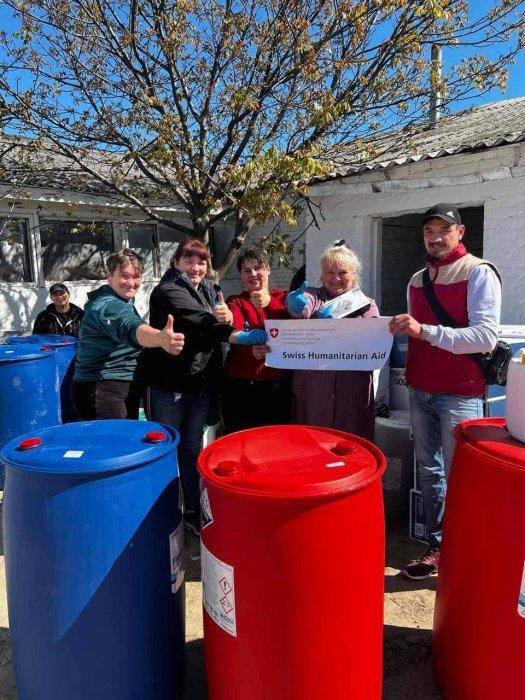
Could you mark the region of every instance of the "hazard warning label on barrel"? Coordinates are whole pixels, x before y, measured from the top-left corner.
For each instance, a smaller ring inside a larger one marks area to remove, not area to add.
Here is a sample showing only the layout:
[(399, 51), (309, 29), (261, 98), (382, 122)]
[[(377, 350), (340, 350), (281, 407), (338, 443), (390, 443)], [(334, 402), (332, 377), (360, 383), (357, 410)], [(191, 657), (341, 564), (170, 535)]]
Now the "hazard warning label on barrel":
[(235, 594), (234, 583), (234, 568), (214, 556), (201, 542), (202, 587), (204, 608), (213, 620), (224, 630), (232, 636), (236, 636)]

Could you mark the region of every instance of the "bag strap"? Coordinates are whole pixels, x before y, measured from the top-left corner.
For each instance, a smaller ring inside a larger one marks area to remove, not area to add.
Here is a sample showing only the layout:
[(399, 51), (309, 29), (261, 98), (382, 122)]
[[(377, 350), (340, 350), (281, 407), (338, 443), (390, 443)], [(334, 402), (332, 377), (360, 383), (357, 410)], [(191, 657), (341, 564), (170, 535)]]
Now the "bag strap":
[[(440, 323), (442, 325), (453, 328), (457, 328), (457, 323), (444, 308), (438, 299), (431, 281), (428, 268), (425, 268), (422, 278), (423, 282), (423, 290), (429, 304), (434, 314)], [(483, 369), (483, 362), (484, 354), (480, 353), (474, 353), (469, 356)], [(501, 284), (501, 279), (498, 272), (494, 266), (489, 263), (488, 265), (494, 270)]]
[(457, 323), (443, 307), (438, 299), (431, 281), (428, 268), (425, 268), (422, 279), (423, 281), (423, 290), (429, 304), (434, 314), (442, 326), (457, 328)]

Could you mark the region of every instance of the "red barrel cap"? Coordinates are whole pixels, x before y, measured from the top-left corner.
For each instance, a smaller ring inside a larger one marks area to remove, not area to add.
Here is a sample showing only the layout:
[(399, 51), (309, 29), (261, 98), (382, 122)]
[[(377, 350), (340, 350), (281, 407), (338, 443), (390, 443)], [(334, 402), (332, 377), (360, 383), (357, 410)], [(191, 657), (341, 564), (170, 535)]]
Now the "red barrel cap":
[(149, 431), (144, 437), (145, 441), (154, 444), (162, 442), (166, 439), (166, 434), (160, 431)]
[(209, 445), (199, 456), (198, 467), (201, 476), (218, 487), (256, 497), (289, 498), (312, 498), (361, 489), (382, 475), (386, 465), (385, 457), (376, 446), (366, 440), (345, 432), (308, 426), (286, 425), (251, 429), (227, 435)]
[(19, 449), (24, 450), (29, 450), (37, 447), (42, 445), (42, 439), (37, 437), (32, 438), (27, 438), (22, 440), (18, 445)]

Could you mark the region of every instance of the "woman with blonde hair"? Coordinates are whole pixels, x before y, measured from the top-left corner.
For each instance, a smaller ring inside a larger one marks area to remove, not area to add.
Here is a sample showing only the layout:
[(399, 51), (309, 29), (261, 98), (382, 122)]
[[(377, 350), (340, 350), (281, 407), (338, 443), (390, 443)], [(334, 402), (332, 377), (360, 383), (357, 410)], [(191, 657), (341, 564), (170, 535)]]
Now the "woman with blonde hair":
[[(374, 427), (374, 401), (372, 371), (295, 370), (293, 374), (292, 383), (293, 404), (292, 409), (292, 422), (328, 427), (350, 432), (368, 439), (373, 439)], [(331, 313), (324, 303), (351, 290), (359, 289), (361, 264), (356, 254), (343, 243), (326, 248), (321, 258), (320, 287), (310, 287), (306, 282), (298, 289), (288, 295), (286, 304), (292, 318), (331, 318)], [(349, 314), (346, 318), (368, 318), (380, 316), (374, 299), (366, 297), (363, 301), (363, 306)]]

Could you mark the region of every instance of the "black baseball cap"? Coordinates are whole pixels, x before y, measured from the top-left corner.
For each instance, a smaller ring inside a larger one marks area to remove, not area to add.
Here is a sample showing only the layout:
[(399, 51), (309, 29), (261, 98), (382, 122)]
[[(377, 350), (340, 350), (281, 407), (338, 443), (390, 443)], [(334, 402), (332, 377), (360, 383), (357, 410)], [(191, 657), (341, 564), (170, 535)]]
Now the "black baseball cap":
[(461, 225), (461, 217), (458, 209), (455, 205), (448, 203), (439, 203), (430, 208), (424, 213), (422, 222), (423, 226), (427, 220), (437, 217), (442, 219), (451, 224), (456, 224)]
[(68, 288), (65, 284), (61, 283), (56, 283), (51, 286), (49, 290), (49, 294), (52, 295), (58, 292), (69, 293), (69, 289)]

